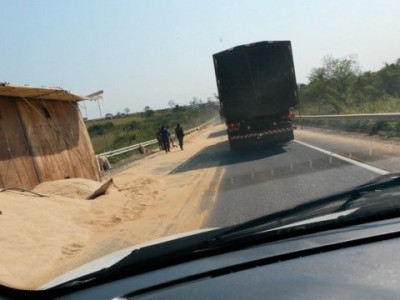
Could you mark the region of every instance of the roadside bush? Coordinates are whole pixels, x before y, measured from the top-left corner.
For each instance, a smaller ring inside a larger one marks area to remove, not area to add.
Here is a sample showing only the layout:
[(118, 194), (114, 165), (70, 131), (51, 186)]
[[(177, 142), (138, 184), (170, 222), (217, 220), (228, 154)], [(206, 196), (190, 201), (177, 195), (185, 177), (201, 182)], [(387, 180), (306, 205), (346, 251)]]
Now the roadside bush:
[(366, 132), (370, 135), (377, 135), (379, 131), (381, 131), (383, 130), (385, 126), (385, 122), (383, 121), (372, 121), (369, 130), (369, 132)]
[(400, 122), (378, 121), (360, 121), (332, 120), (312, 119), (314, 120), (307, 119), (302, 120), (297, 120), (294, 122), (296, 125), (300, 125), (327, 129), (340, 130), (344, 131), (362, 133), (370, 135), (377, 135), (388, 138), (395, 137), (400, 137)]
[(88, 131), (90, 136), (91, 135), (102, 135), (104, 132), (102, 125), (96, 124), (89, 126)]
[(123, 134), (125, 135), (121, 135), (115, 138), (112, 144), (112, 148), (114, 149), (118, 149), (117, 148), (131, 145), (136, 139), (137, 138), (135, 134)]
[(110, 121), (107, 122), (103, 124), (94, 124), (88, 127), (88, 131), (90, 135), (100, 135), (104, 134), (104, 130), (107, 129), (114, 127), (114, 124)]
[(136, 121), (132, 121), (130, 122), (123, 127), (123, 129), (127, 131), (132, 130), (138, 129), (139, 127), (137, 122)]

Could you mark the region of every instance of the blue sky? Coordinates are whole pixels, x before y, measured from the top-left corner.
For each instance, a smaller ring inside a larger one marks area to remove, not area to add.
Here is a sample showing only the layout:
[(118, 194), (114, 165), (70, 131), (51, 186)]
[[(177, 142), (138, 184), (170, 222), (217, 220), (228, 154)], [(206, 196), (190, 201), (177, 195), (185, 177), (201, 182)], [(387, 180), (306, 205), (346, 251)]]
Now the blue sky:
[[(104, 98), (100, 103), (102, 114), (121, 112), (127, 107), (133, 112), (142, 111), (147, 105), (155, 109), (168, 107), (170, 99), (181, 105), (187, 104), (195, 97), (205, 100), (217, 92), (212, 61), (212, 54), (237, 45), (266, 40), (291, 40), (298, 83), (307, 83), (308, 74), (312, 68), (320, 66), (324, 56), (331, 55), (338, 58), (350, 55), (356, 55), (363, 71), (380, 69), (387, 62), (393, 62), (400, 57), (400, 1), (394, 0), (334, 0), (291, 0), (260, 0), (256, 1), (216, 0), (135, 0), (128, 1), (82, 0), (47, 1), (39, 0), (0, 0), (0, 82), (46, 86), (58, 86), (77, 94), (86, 95), (99, 90), (104, 90)], [(83, 115), (92, 118), (100, 117), (97, 103), (87, 103)]]

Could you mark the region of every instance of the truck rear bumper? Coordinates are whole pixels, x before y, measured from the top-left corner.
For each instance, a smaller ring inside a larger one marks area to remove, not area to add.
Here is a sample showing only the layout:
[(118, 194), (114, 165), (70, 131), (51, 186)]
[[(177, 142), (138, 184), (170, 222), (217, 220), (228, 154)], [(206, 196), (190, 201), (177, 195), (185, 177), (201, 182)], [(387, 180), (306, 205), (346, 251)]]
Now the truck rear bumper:
[(238, 134), (232, 135), (228, 134), (228, 137), (231, 150), (242, 150), (261, 149), (272, 146), (286, 143), (294, 139), (293, 128), (282, 128), (280, 129), (269, 130), (255, 133)]
[(233, 140), (239, 140), (268, 138), (273, 136), (277, 137), (281, 136), (282, 137), (287, 137), (291, 139), (289, 140), (293, 139), (293, 131), (294, 127), (287, 127), (289, 128), (284, 128), (267, 130), (259, 132), (245, 133), (228, 133), (228, 138), (230, 141)]

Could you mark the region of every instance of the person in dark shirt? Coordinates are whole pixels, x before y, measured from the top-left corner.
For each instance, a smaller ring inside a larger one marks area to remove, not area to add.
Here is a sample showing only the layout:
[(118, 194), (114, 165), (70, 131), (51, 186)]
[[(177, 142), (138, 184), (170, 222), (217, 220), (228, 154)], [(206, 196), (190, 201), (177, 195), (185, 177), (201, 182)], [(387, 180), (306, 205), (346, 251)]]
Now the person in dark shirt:
[(161, 132), (161, 136), (164, 147), (166, 153), (169, 152), (170, 152), (170, 134), (166, 126), (163, 126)]
[(179, 143), (179, 147), (180, 145), (181, 150), (183, 150), (183, 138), (185, 134), (184, 135), (183, 129), (180, 124), (181, 123), (177, 123), (177, 125), (175, 129), (175, 133)]
[(159, 146), (159, 150), (164, 150), (164, 146), (161, 135), (162, 127), (164, 126), (160, 126), (157, 132), (156, 139), (157, 137), (158, 144)]

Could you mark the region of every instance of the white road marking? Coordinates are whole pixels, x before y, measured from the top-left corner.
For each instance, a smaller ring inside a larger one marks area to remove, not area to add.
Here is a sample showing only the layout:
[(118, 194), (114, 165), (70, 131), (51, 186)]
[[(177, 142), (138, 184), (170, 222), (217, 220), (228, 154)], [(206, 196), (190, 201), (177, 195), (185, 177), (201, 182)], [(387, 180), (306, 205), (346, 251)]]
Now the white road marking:
[(310, 148), (328, 155), (358, 166), (381, 175), (387, 174), (391, 173), (390, 172), (358, 161), (352, 159), (333, 152), (328, 151), (324, 149), (314, 146), (304, 142), (297, 140), (293, 141), (302, 145)]

